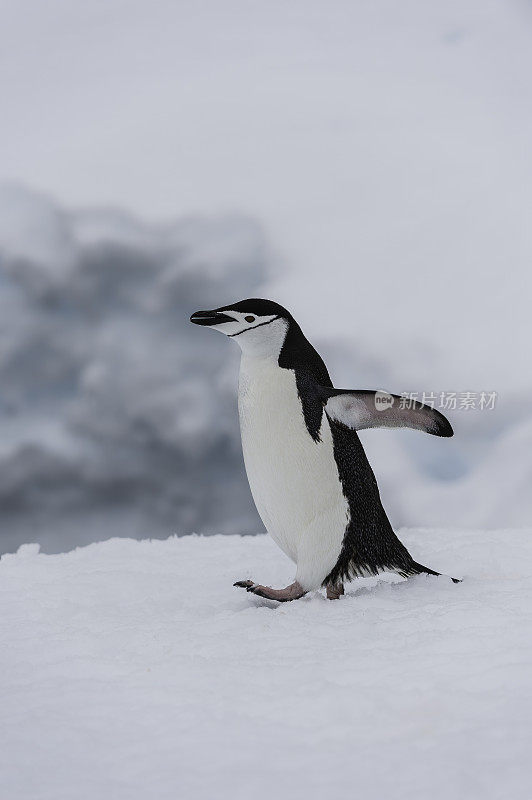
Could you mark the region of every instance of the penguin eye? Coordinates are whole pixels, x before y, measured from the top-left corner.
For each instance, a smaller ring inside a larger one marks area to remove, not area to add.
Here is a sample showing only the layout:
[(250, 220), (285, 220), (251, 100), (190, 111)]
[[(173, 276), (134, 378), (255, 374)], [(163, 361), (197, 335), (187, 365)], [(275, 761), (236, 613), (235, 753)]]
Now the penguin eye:
[(250, 323), (254, 321), (255, 321), (255, 317), (252, 315), (249, 315), (245, 316), (245, 321)]

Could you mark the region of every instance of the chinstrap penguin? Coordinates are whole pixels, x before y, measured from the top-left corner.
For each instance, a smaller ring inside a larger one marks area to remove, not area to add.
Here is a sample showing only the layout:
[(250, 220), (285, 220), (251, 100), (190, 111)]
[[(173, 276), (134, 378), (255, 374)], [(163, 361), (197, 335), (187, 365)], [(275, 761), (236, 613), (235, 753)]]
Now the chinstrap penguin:
[(376, 480), (356, 430), (374, 427), (408, 427), (446, 438), (454, 434), (449, 421), (439, 411), (418, 403), (415, 408), (403, 408), (397, 395), (383, 408), (377, 406), (375, 391), (335, 389), (323, 360), (304, 335), (299, 325), (285, 308), (267, 299), (248, 299), (212, 310), (195, 312), (190, 319), (195, 324), (211, 327), (233, 339), (242, 347), (238, 402), (244, 461), (253, 498), (264, 525), (276, 543), (296, 565), (295, 582), (283, 589), (273, 589), (245, 579), (234, 584), (262, 597), (280, 601), (294, 600), (323, 585), (330, 600), (344, 594), (343, 581), (387, 571), (406, 577), (422, 573), (441, 574), (414, 561), (393, 530), (382, 505)]

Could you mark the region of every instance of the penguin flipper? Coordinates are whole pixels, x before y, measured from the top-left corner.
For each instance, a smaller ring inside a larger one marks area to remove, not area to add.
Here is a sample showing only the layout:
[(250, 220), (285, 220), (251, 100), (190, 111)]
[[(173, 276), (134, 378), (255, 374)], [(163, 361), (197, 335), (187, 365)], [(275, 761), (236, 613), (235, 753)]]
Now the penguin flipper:
[(327, 415), (335, 421), (354, 430), (373, 428), (389, 428), (404, 427), (422, 431), (436, 436), (447, 437), (453, 436), (452, 426), (444, 415), (430, 406), (381, 391), (336, 389), (327, 387), (320, 387), (320, 392)]

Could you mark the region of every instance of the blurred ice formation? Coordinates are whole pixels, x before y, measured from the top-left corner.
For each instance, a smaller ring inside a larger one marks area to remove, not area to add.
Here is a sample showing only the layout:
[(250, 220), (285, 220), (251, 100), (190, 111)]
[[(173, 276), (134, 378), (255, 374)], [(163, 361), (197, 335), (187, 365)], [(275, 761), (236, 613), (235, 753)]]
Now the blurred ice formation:
[(67, 212), (46, 198), (15, 186), (4, 186), (0, 192), (0, 513), (2, 521), (0, 552), (26, 541), (40, 541), (48, 550), (65, 550), (85, 542), (117, 535), (166, 536), (173, 532), (260, 530), (243, 471), (235, 403), (238, 352), (220, 338), (189, 325), (189, 313), (253, 294), (263, 278), (269, 256), (259, 224), (246, 217), (191, 218), (164, 225), (147, 225), (128, 214), (111, 210)]

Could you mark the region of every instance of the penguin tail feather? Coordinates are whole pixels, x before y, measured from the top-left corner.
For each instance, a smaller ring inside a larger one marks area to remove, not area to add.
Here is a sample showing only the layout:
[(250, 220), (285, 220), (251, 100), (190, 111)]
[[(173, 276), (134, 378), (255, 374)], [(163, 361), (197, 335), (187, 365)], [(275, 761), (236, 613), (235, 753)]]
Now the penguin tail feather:
[[(418, 574), (427, 574), (437, 576), (441, 576), (442, 574), (420, 564), (416, 562), (412, 562), (411, 568), (408, 573), (403, 576), (406, 577)], [(446, 577), (450, 577), (453, 583), (457, 583), (461, 582), (461, 579), (458, 579), (451, 576), (444, 576)]]

